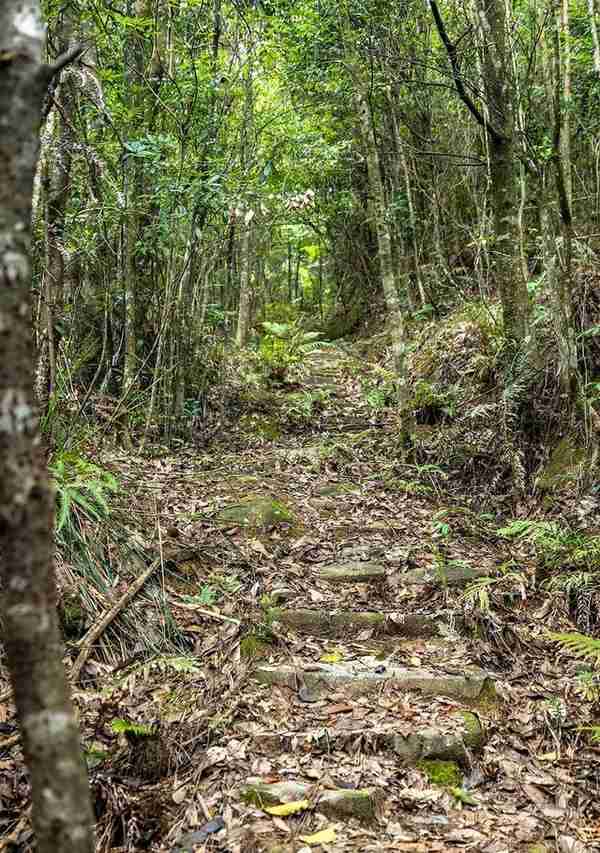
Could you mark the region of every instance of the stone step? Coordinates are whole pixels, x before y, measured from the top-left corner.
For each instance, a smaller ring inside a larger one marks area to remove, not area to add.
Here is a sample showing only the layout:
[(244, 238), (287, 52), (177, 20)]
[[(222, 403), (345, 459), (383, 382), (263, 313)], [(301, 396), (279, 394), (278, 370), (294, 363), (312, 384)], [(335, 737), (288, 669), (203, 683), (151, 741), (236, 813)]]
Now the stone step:
[[(410, 570), (393, 576), (402, 585), (410, 586), (417, 585), (427, 585), (439, 587), (454, 586), (460, 586), (478, 578), (490, 576), (489, 568), (455, 565), (449, 565), (440, 567), (427, 567)], [(380, 583), (386, 580), (387, 574), (386, 568), (383, 564), (372, 562), (348, 561), (319, 567), (314, 571), (317, 578), (333, 583)]]
[(251, 738), (258, 751), (271, 755), (288, 752), (294, 755), (337, 751), (351, 753), (373, 753), (387, 751), (395, 753), (403, 763), (412, 765), (424, 760), (436, 760), (453, 761), (462, 766), (469, 766), (471, 754), (481, 752), (486, 741), (485, 731), (477, 715), (461, 708), (438, 718), (429, 724), (393, 721), (388, 725), (381, 725), (371, 728), (350, 723), (347, 728), (317, 728), (305, 731), (265, 731), (252, 733)]
[(373, 820), (376, 814), (377, 793), (375, 788), (359, 789), (348, 789), (318, 790), (317, 786), (291, 781), (271, 783), (264, 782), (259, 777), (250, 777), (240, 791), (241, 799), (260, 808), (304, 800), (308, 800), (312, 808), (331, 818), (355, 818), (363, 820)]
[[(309, 635), (334, 638), (353, 637), (362, 632), (371, 630), (373, 636), (394, 636), (408, 638), (431, 638), (445, 635), (451, 627), (459, 631), (462, 627), (462, 619), (453, 619), (452, 614), (386, 613), (366, 611), (343, 611), (333, 612), (304, 608), (296, 609), (275, 607), (268, 610), (268, 620), (278, 622), (290, 629)], [(454, 623), (449, 627), (448, 620)]]
[(254, 676), (260, 683), (287, 687), (296, 690), (303, 688), (311, 701), (330, 694), (334, 690), (341, 690), (351, 695), (363, 695), (387, 687), (401, 691), (412, 691), (424, 695), (449, 697), (476, 707), (488, 707), (499, 703), (493, 680), (485, 671), (473, 668), (466, 669), (463, 673), (441, 673), (419, 668), (405, 668), (388, 663), (384, 664), (376, 658), (370, 656), (340, 664), (314, 663), (303, 668), (286, 665), (259, 665), (254, 672)]
[(318, 579), (324, 580), (334, 583), (378, 583), (385, 582), (387, 574), (386, 569), (383, 565), (369, 562), (351, 561), (318, 567), (315, 571), (315, 574)]
[(438, 587), (455, 586), (463, 585), (482, 577), (489, 577), (491, 573), (489, 568), (450, 564), (444, 566), (419, 568), (407, 571), (397, 576), (400, 585), (430, 585)]

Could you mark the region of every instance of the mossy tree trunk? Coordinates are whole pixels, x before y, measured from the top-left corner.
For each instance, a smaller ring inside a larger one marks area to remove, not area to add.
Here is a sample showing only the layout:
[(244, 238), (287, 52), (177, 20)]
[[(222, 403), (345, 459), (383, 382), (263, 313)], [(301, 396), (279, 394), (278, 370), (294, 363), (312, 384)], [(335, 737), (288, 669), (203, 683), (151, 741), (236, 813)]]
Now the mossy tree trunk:
[(458, 95), (488, 136), (489, 148), (490, 195), (494, 228), (492, 254), (493, 267), (502, 305), (505, 339), (514, 346), (521, 347), (529, 333), (530, 304), (526, 284), (522, 274), (519, 253), (519, 196), (514, 141), (515, 109), (513, 102), (513, 84), (508, 37), (507, 7), (504, 0), (477, 0), (476, 11), (483, 44), (482, 61), (483, 86), (487, 108), (480, 108), (473, 99), (463, 77), (457, 47), (451, 42), (435, 0), (428, 0), (437, 29), (448, 55)]
[(31, 776), (33, 821), (39, 853), (92, 853), (94, 846), (92, 812), (76, 720), (70, 701), (56, 612), (56, 587), (53, 570), (53, 496), (41, 452), (33, 389), (33, 350), (30, 302), (31, 272), (31, 208), (42, 104), (49, 82), (80, 50), (69, 50), (52, 67), (41, 64), (44, 32), (39, 20), (38, 3), (33, 0), (6, 0), (0, 7), (0, 579), (3, 592), (2, 606), (3, 638), (21, 732), (23, 748)]
[(405, 339), (404, 328), (404, 319), (397, 286), (393, 260), (391, 227), (388, 219), (385, 192), (381, 174), (381, 168), (371, 114), (365, 92), (361, 92), (356, 99), (367, 165), (369, 185), (377, 242), (382, 285), (387, 312), (387, 318), (391, 335), (394, 370), (402, 389), (404, 382)]

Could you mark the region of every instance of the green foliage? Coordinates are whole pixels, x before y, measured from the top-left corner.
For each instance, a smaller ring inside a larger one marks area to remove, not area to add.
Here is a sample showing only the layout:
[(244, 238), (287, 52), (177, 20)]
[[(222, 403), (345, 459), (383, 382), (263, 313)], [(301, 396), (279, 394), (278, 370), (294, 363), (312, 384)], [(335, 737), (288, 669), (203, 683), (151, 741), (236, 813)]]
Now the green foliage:
[(431, 424), (446, 420), (450, 420), (455, 417), (458, 397), (456, 388), (451, 386), (442, 390), (426, 380), (422, 379), (416, 382), (406, 406), (408, 411), (412, 413), (418, 423)]
[(513, 568), (513, 564), (509, 563), (500, 567), (500, 574), (496, 577), (483, 577), (477, 578), (467, 584), (459, 599), (483, 612), (488, 612), (491, 608), (492, 598), (502, 595), (518, 595), (521, 599), (526, 599), (527, 585), (527, 578), (523, 573)]
[(55, 456), (49, 466), (49, 471), (55, 486), (57, 504), (56, 533), (60, 542), (70, 544), (82, 538), (82, 525), (85, 520), (96, 523), (107, 519), (110, 513), (109, 502), (110, 495), (118, 491), (118, 482), (110, 472), (90, 462), (75, 452), (64, 451)]
[(594, 570), (600, 568), (600, 536), (587, 536), (560, 525), (556, 522), (546, 521), (517, 520), (508, 525), (497, 530), (497, 534), (504, 538), (516, 540), (528, 540), (533, 545), (540, 564), (548, 569)]
[(153, 735), (153, 730), (151, 726), (142, 724), (138, 724), (126, 719), (116, 718), (111, 721), (111, 728), (114, 733), (121, 734), (132, 735), (135, 737), (147, 737)]
[(288, 396), (283, 411), (286, 420), (291, 423), (306, 424), (311, 424), (318, 415), (320, 411), (329, 398), (329, 394), (326, 390), (320, 389), (305, 391)]
[(266, 321), (261, 324), (266, 333), (261, 340), (258, 354), (269, 379), (280, 382), (284, 381), (290, 368), (295, 365), (301, 363), (306, 354), (318, 346), (323, 346), (326, 342), (320, 341), (320, 332), (306, 332), (298, 322), (284, 323)]
[(575, 656), (591, 660), (600, 665), (600, 639), (594, 638), (578, 633), (557, 633), (551, 632), (548, 637), (557, 642)]

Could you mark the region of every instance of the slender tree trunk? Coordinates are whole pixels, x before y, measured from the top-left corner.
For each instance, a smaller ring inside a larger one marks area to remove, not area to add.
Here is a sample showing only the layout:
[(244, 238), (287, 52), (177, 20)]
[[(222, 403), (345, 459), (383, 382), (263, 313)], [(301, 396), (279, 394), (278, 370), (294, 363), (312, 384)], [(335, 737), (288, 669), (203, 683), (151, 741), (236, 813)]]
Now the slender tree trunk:
[[(571, 174), (569, 105), (570, 89), (570, 66), (568, 38), (568, 11), (563, 4), (556, 12), (552, 25), (552, 42), (549, 52), (548, 61), (545, 65), (547, 90), (549, 94), (550, 120), (553, 130), (553, 153), (552, 160), (560, 220), (560, 251), (555, 247), (553, 263), (548, 275), (553, 307), (553, 318), (557, 336), (559, 355), (559, 377), (567, 405), (573, 407), (578, 382), (577, 351), (575, 336), (572, 276), (572, 252), (573, 234), (572, 211), (572, 185)], [(545, 226), (552, 230), (543, 237), (547, 243), (553, 236), (556, 245), (556, 230), (547, 216)]]
[[(240, 277), (238, 315), (236, 335), (236, 342), (239, 347), (246, 346), (250, 324), (252, 293), (252, 272), (251, 249), (252, 222), (254, 217), (254, 210), (244, 203), (242, 224), (243, 230), (240, 251)], [(243, 126), (242, 131), (241, 160), (242, 170), (247, 172), (252, 154), (250, 150), (254, 119), (253, 43), (248, 48), (240, 41), (240, 64), (245, 62), (244, 77), (244, 84), (245, 88)]]
[(597, 0), (588, 0), (588, 8), (589, 16), (593, 47), (593, 64), (596, 75), (600, 76), (600, 40), (598, 30), (598, 21)]
[(379, 260), (383, 290), (387, 311), (387, 317), (391, 335), (394, 370), (403, 390), (405, 350), (404, 319), (394, 274), (391, 233), (387, 217), (385, 192), (382, 179), (378, 152), (369, 107), (365, 96), (361, 93), (356, 100), (360, 120), (363, 142), (365, 148), (369, 182), (376, 228)]
[(480, 24), (487, 47), (483, 60), (484, 83), (493, 131), (490, 141), (491, 196), (494, 225), (494, 270), (502, 304), (505, 337), (520, 346), (529, 332), (529, 299), (520, 264), (519, 251), (520, 238), (518, 217), (519, 195), (516, 178), (514, 133), (515, 125), (515, 111), (512, 101), (513, 76), (510, 61), (510, 47), (507, 43), (508, 35), (505, 0), (480, 0), (479, 9)]
[(3, 637), (21, 731), (23, 748), (31, 777), (34, 826), (38, 853), (90, 853), (93, 849), (93, 820), (85, 769), (64, 666), (56, 610), (56, 588), (52, 561), (53, 544), (52, 521), (54, 499), (41, 453), (33, 392), (33, 347), (29, 299), (31, 280), (31, 206), (42, 104), (49, 81), (69, 59), (65, 56), (52, 67), (41, 65), (44, 34), (38, 19), (39, 5), (33, 0), (5, 0), (0, 9), (0, 266), (0, 576), (3, 594), (2, 606)]
[(490, 192), (494, 226), (493, 266), (502, 306), (505, 339), (519, 348), (529, 333), (530, 304), (526, 284), (522, 274), (519, 256), (519, 195), (516, 180), (514, 131), (515, 127), (514, 86), (511, 64), (506, 1), (502, 0), (475, 0), (482, 45), (482, 72), (487, 108), (480, 109), (465, 86), (456, 45), (450, 41), (438, 8), (436, 0), (428, 0), (438, 32), (448, 54), (458, 95), (487, 135), (489, 144)]
[(250, 255), (251, 253), (251, 239), (250, 222), (246, 223), (244, 221), (240, 251), (240, 282), (238, 314), (236, 336), (236, 342), (239, 347), (245, 346), (247, 342), (250, 323), (251, 293), (251, 271), (252, 267)]

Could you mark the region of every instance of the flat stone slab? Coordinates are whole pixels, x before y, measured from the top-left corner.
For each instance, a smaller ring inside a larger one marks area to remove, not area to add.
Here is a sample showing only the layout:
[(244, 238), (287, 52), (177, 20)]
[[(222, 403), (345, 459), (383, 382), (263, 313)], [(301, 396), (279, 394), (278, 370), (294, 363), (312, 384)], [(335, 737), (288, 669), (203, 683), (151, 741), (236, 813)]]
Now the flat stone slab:
[[(444, 635), (444, 615), (426, 614), (383, 613), (366, 611), (347, 611), (329, 612), (324, 610), (302, 609), (287, 609), (274, 607), (267, 612), (271, 620), (279, 622), (289, 628), (309, 635), (333, 638), (350, 637), (370, 629), (374, 636), (395, 636), (407, 638), (433, 638)], [(458, 631), (462, 626), (462, 621), (456, 620), (453, 627)]]
[(283, 523), (293, 523), (295, 519), (290, 510), (281, 502), (268, 497), (251, 497), (241, 502), (224, 507), (215, 516), (216, 523), (220, 526), (238, 526), (264, 529), (278, 526)]
[(404, 585), (431, 585), (440, 587), (461, 585), (482, 577), (487, 577), (491, 574), (489, 569), (464, 565), (450, 565), (439, 568), (431, 567), (411, 570), (397, 575), (399, 582)]
[(384, 566), (378, 563), (354, 561), (340, 563), (320, 567), (314, 572), (317, 578), (334, 583), (380, 583), (386, 580), (386, 570)]
[(240, 795), (243, 800), (260, 808), (309, 799), (314, 809), (332, 818), (355, 818), (363, 820), (373, 820), (376, 813), (376, 796), (375, 789), (342, 789), (324, 790), (315, 796), (315, 786), (296, 782), (267, 783), (256, 777), (250, 777), (240, 791)]
[(342, 664), (314, 663), (303, 669), (287, 665), (260, 665), (254, 672), (255, 678), (261, 683), (288, 687), (296, 691), (303, 686), (315, 697), (328, 696), (333, 690), (342, 689), (353, 695), (369, 693), (387, 686), (404, 691), (413, 691), (424, 695), (445, 696), (474, 704), (495, 702), (496, 696), (493, 680), (485, 671), (473, 669), (462, 674), (439, 674), (423, 669), (408, 669), (389, 664), (384, 664), (375, 657), (366, 657)]
[(443, 731), (435, 726), (417, 727), (411, 732), (401, 732), (397, 723), (370, 729), (351, 727), (342, 729), (320, 728), (302, 732), (289, 731), (259, 732), (251, 736), (256, 747), (268, 754), (278, 754), (282, 752), (301, 753), (339, 751), (355, 754), (359, 752), (372, 753), (383, 751), (393, 751), (406, 765), (429, 759), (454, 761), (463, 766), (469, 765), (469, 754), (481, 751), (486, 741), (485, 731), (478, 717), (469, 711), (462, 710), (453, 713), (450, 720), (444, 720), (445, 730), (454, 724), (455, 731)]

